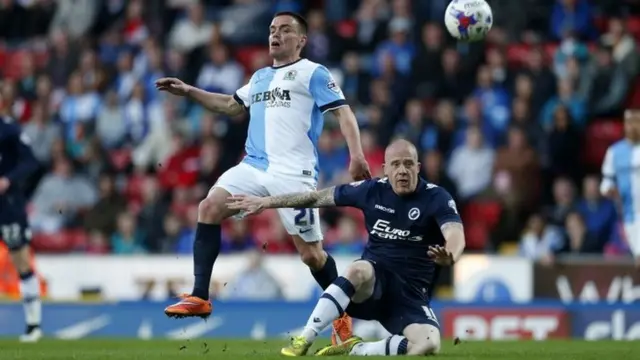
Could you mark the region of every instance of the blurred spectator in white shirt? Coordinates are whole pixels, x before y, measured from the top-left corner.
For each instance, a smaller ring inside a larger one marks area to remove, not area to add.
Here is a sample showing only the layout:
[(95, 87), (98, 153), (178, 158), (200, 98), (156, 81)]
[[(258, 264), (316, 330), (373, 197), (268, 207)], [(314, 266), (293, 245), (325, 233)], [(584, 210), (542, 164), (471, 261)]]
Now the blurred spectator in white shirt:
[(209, 49), (209, 61), (205, 63), (201, 69), (196, 82), (196, 86), (211, 92), (215, 92), (228, 94), (232, 94), (241, 87), (244, 79), (244, 72), (241, 66), (235, 61), (230, 59), (228, 49), (223, 45), (212, 45)]
[(169, 35), (169, 44), (171, 48), (183, 52), (188, 52), (209, 42), (212, 37), (214, 29), (213, 24), (205, 19), (205, 9), (200, 3), (195, 3), (188, 6), (188, 16), (176, 22)]
[(449, 176), (457, 186), (459, 197), (462, 199), (467, 199), (482, 192), (490, 185), (495, 157), (495, 151), (489, 147), (485, 146), (483, 142), (483, 137), (479, 128), (474, 126), (467, 128), (466, 137), (466, 141), (464, 145), (459, 147), (453, 151), (447, 171)]

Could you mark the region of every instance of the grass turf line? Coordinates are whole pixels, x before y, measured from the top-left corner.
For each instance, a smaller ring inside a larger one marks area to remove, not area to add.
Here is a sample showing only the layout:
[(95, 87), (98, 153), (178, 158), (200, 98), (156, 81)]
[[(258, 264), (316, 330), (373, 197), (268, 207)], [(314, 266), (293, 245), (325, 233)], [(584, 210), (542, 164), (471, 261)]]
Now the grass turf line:
[[(45, 340), (35, 344), (22, 344), (14, 340), (0, 339), (0, 359), (5, 360), (75, 359), (84, 360), (110, 359), (115, 360), (134, 360), (207, 359), (226, 360), (263, 359), (261, 360), (284, 359), (278, 352), (287, 341), (275, 340), (263, 341), (210, 339), (203, 338), (191, 340), (78, 340), (74, 341), (52, 340)], [(625, 342), (603, 341), (593, 342), (577, 341), (544, 341), (540, 342), (526, 341), (500, 342), (464, 342), (454, 346), (451, 340), (446, 340), (438, 358), (449, 360), (494, 360), (498, 359), (509, 360), (532, 360), (536, 359), (571, 360), (634, 359), (640, 351), (640, 342)], [(325, 343), (318, 343), (310, 353), (320, 346)]]

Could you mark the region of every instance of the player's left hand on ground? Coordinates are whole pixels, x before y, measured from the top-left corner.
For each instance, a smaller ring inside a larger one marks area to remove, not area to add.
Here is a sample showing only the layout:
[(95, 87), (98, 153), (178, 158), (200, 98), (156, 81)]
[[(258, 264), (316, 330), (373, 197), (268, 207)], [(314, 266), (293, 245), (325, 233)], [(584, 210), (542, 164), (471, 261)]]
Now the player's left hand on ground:
[(242, 195), (235, 195), (227, 198), (227, 205), (228, 209), (245, 211), (245, 215), (259, 214), (264, 208), (264, 199), (259, 197)]
[(364, 157), (358, 157), (356, 158), (352, 158), (349, 165), (349, 172), (354, 181), (358, 181), (372, 178), (368, 163)]
[(452, 265), (454, 263), (453, 254), (444, 247), (437, 245), (429, 247), (427, 254), (433, 259), (436, 264), (444, 266)]
[(8, 189), (10, 185), (10, 181), (5, 177), (1, 177), (0, 180), (0, 194), (4, 194)]

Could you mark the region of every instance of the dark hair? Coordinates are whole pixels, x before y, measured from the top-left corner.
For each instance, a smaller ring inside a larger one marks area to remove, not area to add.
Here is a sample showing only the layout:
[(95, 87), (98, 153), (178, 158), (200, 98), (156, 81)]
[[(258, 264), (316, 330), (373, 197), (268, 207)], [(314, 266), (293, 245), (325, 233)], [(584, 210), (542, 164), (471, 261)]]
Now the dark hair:
[(308, 23), (306, 19), (301, 15), (297, 13), (289, 11), (284, 11), (276, 13), (273, 17), (274, 18), (275, 18), (279, 16), (290, 16), (296, 20), (299, 24), (300, 26), (300, 30), (303, 34), (307, 34), (308, 28)]

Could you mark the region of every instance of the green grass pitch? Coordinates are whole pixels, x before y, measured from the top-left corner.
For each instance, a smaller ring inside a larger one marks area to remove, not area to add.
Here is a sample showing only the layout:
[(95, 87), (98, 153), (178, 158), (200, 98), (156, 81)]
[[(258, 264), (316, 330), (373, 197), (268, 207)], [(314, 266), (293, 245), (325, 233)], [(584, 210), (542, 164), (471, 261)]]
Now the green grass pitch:
[[(45, 340), (35, 344), (22, 344), (12, 340), (0, 339), (0, 359), (5, 360), (23, 359), (28, 360), (50, 359), (71, 360), (95, 360), (99, 359), (122, 360), (130, 360), (213, 359), (217, 360), (274, 359), (284, 359), (279, 353), (280, 347), (287, 342), (278, 340), (263, 341), (210, 339), (201, 338), (193, 340), (81, 340), (75, 341)], [(508, 342), (463, 342), (455, 346), (452, 341), (444, 341), (442, 352), (436, 357), (448, 360), (481, 360), (485, 359), (518, 360), (540, 359), (579, 360), (637, 359), (640, 352), (640, 342), (620, 342), (606, 341), (596, 342), (574, 341), (555, 341), (533, 342), (528, 341)]]

